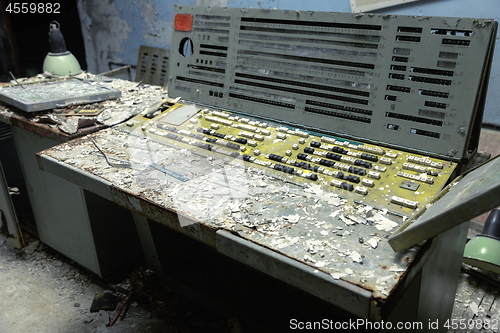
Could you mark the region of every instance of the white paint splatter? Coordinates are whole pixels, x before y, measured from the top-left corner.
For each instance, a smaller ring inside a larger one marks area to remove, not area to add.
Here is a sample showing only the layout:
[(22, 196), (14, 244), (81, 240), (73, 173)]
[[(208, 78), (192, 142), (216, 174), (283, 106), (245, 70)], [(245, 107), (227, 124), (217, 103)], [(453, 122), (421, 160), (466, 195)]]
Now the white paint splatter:
[(378, 245), (378, 243), (381, 239), (378, 237), (375, 236), (366, 241), (366, 243), (372, 247), (372, 248), (376, 248)]
[(315, 267), (316, 267), (320, 268), (325, 266), (327, 263), (322, 261), (319, 261), (315, 263)]
[(339, 279), (346, 276), (348, 274), (340, 272), (335, 272), (337, 273), (331, 273), (330, 275), (335, 279)]
[(407, 269), (403, 268), (402, 268), (398, 266), (395, 264), (393, 265), (389, 268), (389, 271), (396, 272), (403, 272)]
[(477, 316), (479, 311), (478, 306), (478, 304), (474, 302), (473, 301), (470, 305), (470, 309), (473, 311), (476, 316)]
[(283, 218), (287, 220), (292, 223), (297, 223), (299, 221), (300, 217), (300, 215), (296, 214), (294, 215), (283, 216)]
[(353, 262), (361, 263), (362, 261), (361, 255), (357, 252), (356, 251), (352, 251), (350, 255), (349, 256)]

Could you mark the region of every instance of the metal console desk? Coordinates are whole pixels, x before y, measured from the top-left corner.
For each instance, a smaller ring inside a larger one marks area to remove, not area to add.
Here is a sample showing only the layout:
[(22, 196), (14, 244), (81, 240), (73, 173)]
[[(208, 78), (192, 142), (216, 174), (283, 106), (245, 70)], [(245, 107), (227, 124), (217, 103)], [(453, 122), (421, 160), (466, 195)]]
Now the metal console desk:
[[(256, 172), (225, 164), (222, 159), (210, 159), (129, 135), (115, 129), (106, 129), (90, 136), (112, 156), (132, 161), (132, 168), (117, 169), (109, 166), (102, 156), (96, 155), (96, 149), (89, 137), (74, 140), (39, 153), (39, 165), (46, 173), (55, 174), (134, 212), (136, 223), (143, 226), (140, 237), (151, 267), (161, 272), (152, 238), (148, 231), (148, 219), (161, 224), (211, 246), (221, 253), (325, 300), (356, 316), (374, 321), (387, 320), (406, 322), (419, 321), (425, 324), (430, 320), (446, 320), (451, 314), (468, 224), (463, 224), (445, 232), (424, 244), (396, 254), (385, 238), (390, 233), (363, 223), (348, 225), (332, 216), (351, 208), (348, 202), (314, 187), (307, 190)], [(151, 163), (161, 163), (176, 172), (188, 173), (191, 181), (184, 183), (154, 168)], [(375, 225), (388, 223), (381, 215)]]
[[(422, 323), (420, 330), (432, 330), (428, 323), (439, 320), (441, 330), (451, 314), (467, 227), (456, 215), (480, 215), (483, 198), (437, 222), (431, 217), (440, 215), (439, 206), (431, 201), (453, 172), (463, 173), (462, 160), (472, 160), (475, 154), (497, 23), (491, 21), (348, 14), (177, 6), (173, 33), (170, 76), (169, 93), (194, 103), (182, 109), (171, 100), (165, 114), (136, 117), (125, 124), (38, 153), (40, 167), (46, 172), (57, 175), (134, 212), (143, 246), (153, 268), (160, 269), (148, 225), (150, 219), (213, 247), (217, 251), (320, 298), (357, 317), (379, 322)], [(487, 177), (472, 171), (470, 178), (481, 181), (490, 176), (488, 194), (498, 193), (498, 159), (487, 167)], [(389, 244), (387, 237), (408, 218), (429, 207), (430, 221), (425, 214)], [(110, 157), (131, 162), (128, 168), (114, 168), (99, 154), (92, 140)], [(386, 174), (372, 174), (378, 182), (362, 179), (370, 189), (353, 187), (348, 181), (359, 183), (361, 179), (347, 172), (365, 176), (372, 168)], [(466, 175), (464, 181), (446, 189), (479, 192)], [(351, 166), (297, 153), (298, 146), (311, 156), (316, 148), (324, 157), (351, 162)], [(456, 101), (465, 90), (475, 92), (475, 98)], [(454, 56), (468, 57), (467, 67), (449, 59)], [(372, 163), (330, 153), (326, 150), (376, 161)], [(442, 204), (452, 210), (456, 202), (444, 195)], [(455, 66), (464, 73), (457, 75), (448, 67)], [(323, 138), (304, 131), (326, 133)], [(415, 198), (403, 201), (397, 193)], [(429, 48), (435, 48), (437, 53), (427, 57)], [(475, 77), (466, 82), (459, 75)], [(408, 167), (423, 174), (409, 174)], [(390, 246), (407, 249), (394, 252)], [(256, 138), (252, 144), (242, 137)], [(372, 209), (379, 204), (387, 209)], [(468, 49), (476, 43), (480, 48)]]
[[(138, 88), (137, 83), (120, 80), (115, 80), (90, 74), (82, 74), (78, 77), (87, 80), (93, 80), (103, 85), (113, 87), (122, 91), (122, 98), (116, 101), (110, 101), (106, 110), (100, 115), (102, 122), (76, 129), (76, 121), (86, 116), (75, 116), (72, 123), (74, 134), (69, 134), (61, 130), (47, 116), (47, 112), (28, 113), (2, 103), (0, 105), (0, 121), (10, 125), (23, 173), (38, 231), (41, 241), (83, 266), (101, 276), (109, 275), (128, 262), (131, 256), (137, 256), (141, 251), (132, 219), (129, 212), (85, 190), (71, 182), (51, 174), (41, 171), (38, 167), (35, 154), (40, 151), (98, 131), (142, 111), (152, 102), (162, 98), (161, 88), (147, 85)], [(31, 82), (41, 80), (40, 78), (31, 78)], [(136, 99), (141, 93), (141, 100)], [(104, 118), (107, 113), (108, 119)]]

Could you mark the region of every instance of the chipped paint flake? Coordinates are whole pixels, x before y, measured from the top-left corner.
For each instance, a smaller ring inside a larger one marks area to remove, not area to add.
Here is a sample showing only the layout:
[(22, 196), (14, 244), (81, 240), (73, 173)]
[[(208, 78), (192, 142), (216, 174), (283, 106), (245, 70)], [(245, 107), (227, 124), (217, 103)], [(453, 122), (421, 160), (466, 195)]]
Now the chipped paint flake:
[(337, 211), (332, 212), (329, 216), (333, 218), (335, 218), (340, 212), (340, 210), (335, 210)]
[(309, 262), (315, 264), (316, 262), (316, 260), (315, 260), (311, 257), (309, 255), (305, 254), (304, 256), (304, 260), (307, 262)]
[(319, 268), (324, 267), (327, 263), (323, 261), (319, 261), (315, 263), (315, 267)]
[(346, 276), (348, 274), (341, 272), (337, 272), (329, 274), (333, 277), (331, 278), (338, 279), (339, 279)]
[(476, 316), (477, 316), (479, 312), (478, 305), (477, 303), (473, 302), (471, 302), (469, 306), (469, 307), (473, 312)]
[(315, 194), (319, 196), (323, 196), (324, 192), (321, 187), (321, 185), (311, 184), (309, 187), (304, 189), (304, 192), (311, 193)]
[(292, 223), (297, 223), (299, 221), (300, 217), (300, 215), (296, 214), (294, 215), (283, 216), (283, 218), (287, 220)]
[(367, 220), (374, 222), (377, 229), (383, 231), (390, 231), (398, 225), (397, 223), (390, 220), (381, 214), (382, 213), (376, 212), (373, 216), (368, 218)]
[(390, 280), (390, 279), (394, 279), (394, 276), (393, 275), (390, 275), (386, 276), (377, 278), (376, 283), (379, 284), (384, 284)]
[(396, 272), (404, 272), (405, 270), (405, 268), (399, 267), (399, 266), (395, 264), (393, 265), (389, 268), (389, 271)]
[(379, 237), (375, 236), (366, 241), (367, 244), (371, 246), (371, 247), (375, 249), (378, 245), (378, 243), (381, 239)]
[(352, 251), (349, 256), (353, 262), (361, 263), (362, 262), (362, 258), (361, 256), (358, 252), (354, 251)]

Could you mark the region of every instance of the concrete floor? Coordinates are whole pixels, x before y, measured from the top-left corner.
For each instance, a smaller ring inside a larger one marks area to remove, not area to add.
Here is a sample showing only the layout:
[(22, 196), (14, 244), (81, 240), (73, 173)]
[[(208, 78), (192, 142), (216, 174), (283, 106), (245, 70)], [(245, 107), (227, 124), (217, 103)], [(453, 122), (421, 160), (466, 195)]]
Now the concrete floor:
[[(98, 333), (105, 332), (109, 333), (122, 332), (126, 333), (153, 332), (171, 332), (168, 325), (161, 320), (157, 319), (134, 301), (130, 307), (124, 320), (119, 320), (111, 327), (105, 327), (113, 313), (102, 310), (91, 314), (90, 308), (95, 295), (104, 292), (105, 289), (89, 281), (90, 273), (83, 271), (63, 257), (48, 249), (37, 241), (34, 241), (23, 250), (8, 249), (5, 243), (5, 236), (0, 233), (0, 332), (5, 333), (35, 332), (46, 333)], [(125, 284), (125, 288), (130, 287)]]

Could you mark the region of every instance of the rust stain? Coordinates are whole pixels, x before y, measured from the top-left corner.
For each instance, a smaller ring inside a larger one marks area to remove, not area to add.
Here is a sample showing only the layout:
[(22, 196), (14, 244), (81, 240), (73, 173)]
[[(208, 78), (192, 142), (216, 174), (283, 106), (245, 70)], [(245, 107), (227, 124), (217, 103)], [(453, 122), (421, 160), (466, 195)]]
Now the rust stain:
[(17, 114), (15, 114), (10, 117), (11, 125), (28, 131), (41, 136), (58, 142), (65, 143), (71, 140), (93, 133), (106, 127), (105, 125), (99, 125), (87, 127), (79, 130), (74, 135), (69, 135), (63, 132), (56, 128), (51, 127), (46, 124), (38, 123), (34, 122), (30, 119)]
[[(111, 187), (113, 202), (127, 209), (132, 210), (145, 217), (163, 225), (215, 248), (215, 234), (218, 229), (198, 221), (196, 221), (191, 217), (184, 214), (180, 214), (173, 210), (163, 206), (161, 206), (147, 198), (144, 193), (137, 194), (129, 192), (113, 185)], [(180, 225), (178, 216), (193, 220), (193, 224), (183, 227)], [(128, 198), (139, 201), (140, 208), (132, 207)]]

